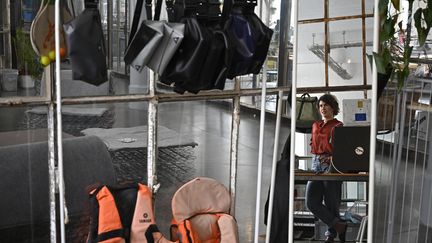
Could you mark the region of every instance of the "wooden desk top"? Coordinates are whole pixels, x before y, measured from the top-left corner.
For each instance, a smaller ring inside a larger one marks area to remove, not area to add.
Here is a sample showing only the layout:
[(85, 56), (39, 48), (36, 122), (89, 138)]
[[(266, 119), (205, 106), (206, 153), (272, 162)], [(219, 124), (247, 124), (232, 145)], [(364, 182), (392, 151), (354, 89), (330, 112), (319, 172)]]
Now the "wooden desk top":
[(338, 173), (334, 173), (316, 174), (312, 172), (297, 172), (296, 170), (295, 175), (295, 181), (308, 181), (317, 180), (338, 181), (355, 181), (362, 182), (360, 181), (367, 182), (369, 179), (369, 174), (367, 173), (346, 173), (342, 174)]

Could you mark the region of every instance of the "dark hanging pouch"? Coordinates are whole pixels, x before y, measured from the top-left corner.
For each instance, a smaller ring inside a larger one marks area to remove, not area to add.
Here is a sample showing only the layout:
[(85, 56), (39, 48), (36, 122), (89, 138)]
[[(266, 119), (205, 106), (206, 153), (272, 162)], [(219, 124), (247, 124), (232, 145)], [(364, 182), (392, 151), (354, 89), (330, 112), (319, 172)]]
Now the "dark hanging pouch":
[(233, 78), (237, 76), (253, 73), (254, 74), (258, 74), (266, 58), (273, 32), (273, 31), (262, 22), (254, 12), (254, 9), (257, 4), (256, 0), (249, 1), (243, 0), (230, 0), (224, 1), (223, 16), (225, 19), (224, 31), (227, 35), (230, 48), (228, 51), (231, 62), (228, 71), (228, 78)]
[(164, 83), (170, 85), (174, 82), (174, 90), (179, 93), (187, 91), (197, 94), (200, 90), (219, 89), (223, 89), (225, 84), (227, 67), (229, 64), (226, 54), (227, 44), (227, 39), (221, 25), (221, 13), (218, 1), (186, 0), (178, 1), (175, 4), (167, 2), (167, 10), (172, 19), (180, 21), (185, 24), (185, 35), (184, 40), (176, 54), (169, 64), (166, 72), (162, 75), (161, 80)]
[(70, 59), (72, 71), (72, 76), (74, 80), (81, 80), (94, 85), (100, 85), (108, 80), (107, 71), (105, 41), (102, 26), (100, 14), (98, 8), (98, 1), (85, 1), (85, 5), (86, 7), (83, 12), (71, 21), (63, 25), (67, 45), (68, 55)]

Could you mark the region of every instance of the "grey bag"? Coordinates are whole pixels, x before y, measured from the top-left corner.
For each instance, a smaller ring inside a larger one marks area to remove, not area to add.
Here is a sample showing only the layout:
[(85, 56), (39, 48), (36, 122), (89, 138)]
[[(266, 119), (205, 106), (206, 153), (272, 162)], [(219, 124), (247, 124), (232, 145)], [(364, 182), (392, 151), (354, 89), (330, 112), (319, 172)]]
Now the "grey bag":
[(159, 21), (143, 21), (137, 32), (131, 41), (125, 52), (124, 60), (127, 65), (130, 65), (138, 71), (141, 71), (146, 64), (147, 64), (160, 43), (163, 37), (163, 22)]
[(163, 37), (158, 46), (154, 51), (152, 57), (149, 62), (147, 66), (157, 74), (162, 75), (165, 69), (180, 45), (184, 37), (184, 33), (185, 25), (182, 23), (169, 23), (165, 22), (163, 26)]
[(142, 21), (136, 33), (134, 33), (138, 24), (138, 19), (141, 14), (142, 2), (138, 1), (134, 15), (131, 33), (132, 38), (125, 52), (124, 60), (127, 65), (130, 65), (138, 71), (142, 70), (145, 65), (161, 76), (163, 72), (180, 45), (183, 39), (185, 26), (183, 23), (169, 23), (165, 21), (159, 21), (160, 7), (162, 0), (158, 0), (158, 3), (156, 7), (155, 21), (147, 20)]

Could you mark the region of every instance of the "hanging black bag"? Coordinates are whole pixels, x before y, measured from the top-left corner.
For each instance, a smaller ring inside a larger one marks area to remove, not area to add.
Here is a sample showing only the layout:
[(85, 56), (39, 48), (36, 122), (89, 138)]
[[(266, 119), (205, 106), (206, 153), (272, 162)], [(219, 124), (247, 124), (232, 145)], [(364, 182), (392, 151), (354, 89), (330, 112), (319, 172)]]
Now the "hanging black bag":
[(258, 74), (266, 58), (273, 32), (273, 31), (262, 22), (254, 12), (254, 9), (257, 4), (256, 0), (249, 1), (243, 0), (228, 0), (224, 2), (223, 15), (226, 20), (224, 27), (224, 31), (227, 35), (230, 48), (228, 51), (231, 64), (228, 69), (227, 77), (230, 78), (251, 73)]
[[(227, 67), (228, 65), (226, 56), (227, 40), (222, 30), (220, 23), (221, 19), (219, 6), (219, 2), (182, 0), (184, 1), (176, 1), (176, 5), (171, 1), (167, 1), (167, 10), (171, 19), (178, 20), (185, 24), (185, 35), (184, 40), (178, 51), (169, 64), (165, 72), (161, 78), (161, 82), (170, 85), (174, 82), (174, 90), (179, 93), (187, 91), (197, 94), (200, 90), (219, 89), (223, 89), (225, 84)], [(183, 13), (184, 17), (180, 17)]]
[(100, 85), (108, 80), (107, 73), (106, 54), (105, 43), (102, 26), (100, 14), (97, 8), (97, 1), (86, 1), (86, 7), (83, 12), (71, 21), (63, 25), (66, 39), (68, 54), (70, 60), (72, 72), (72, 76), (74, 80), (81, 80), (94, 85)]

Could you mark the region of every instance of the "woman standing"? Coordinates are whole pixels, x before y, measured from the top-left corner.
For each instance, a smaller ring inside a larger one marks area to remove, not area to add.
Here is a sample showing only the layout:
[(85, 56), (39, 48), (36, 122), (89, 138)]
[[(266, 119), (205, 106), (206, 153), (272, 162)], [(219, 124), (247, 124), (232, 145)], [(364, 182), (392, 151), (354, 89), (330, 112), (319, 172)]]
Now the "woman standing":
[[(328, 229), (326, 233), (326, 243), (332, 243), (338, 234), (341, 242), (345, 242), (345, 235), (347, 224), (340, 219), (339, 214), (339, 210), (341, 198), (341, 188), (342, 182), (336, 181), (308, 181), (306, 188), (306, 204), (308, 208), (313, 214), (327, 225)], [(331, 159), (333, 151), (332, 139), (335, 127), (344, 125), (343, 123), (335, 118), (339, 111), (339, 106), (336, 98), (330, 94), (325, 94), (319, 98), (318, 108), (322, 117), (322, 121), (317, 121), (313, 124), (312, 128), (311, 151), (313, 155), (312, 162), (312, 170), (317, 173), (326, 173), (330, 172), (332, 168), (331, 163)]]

